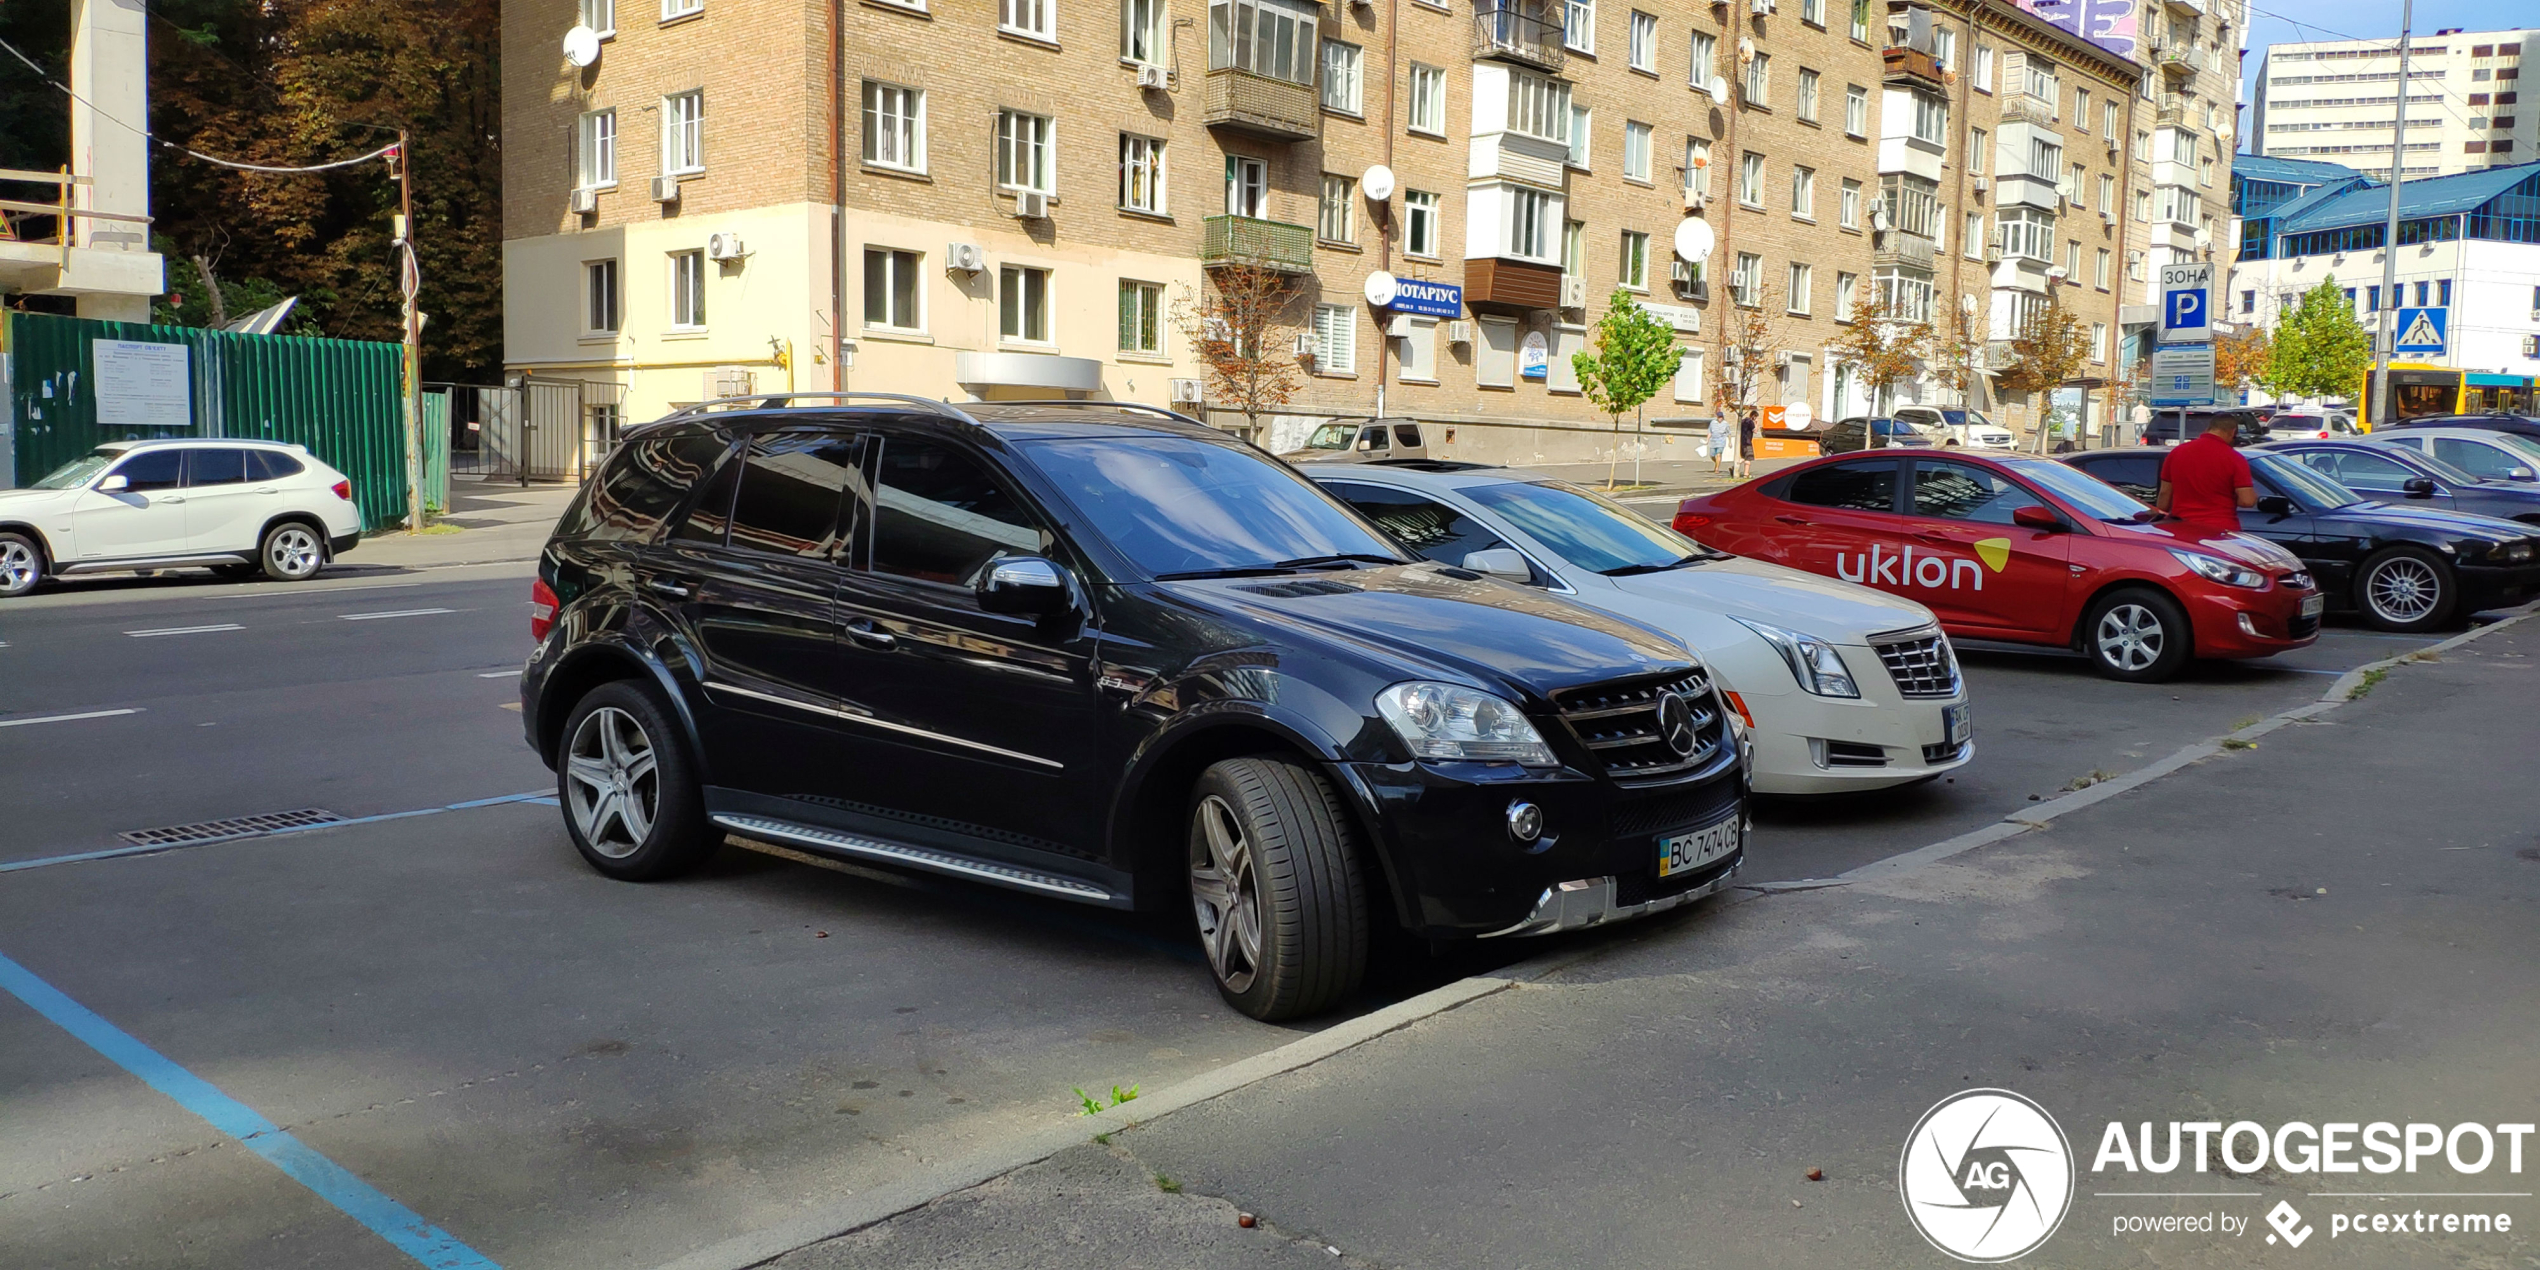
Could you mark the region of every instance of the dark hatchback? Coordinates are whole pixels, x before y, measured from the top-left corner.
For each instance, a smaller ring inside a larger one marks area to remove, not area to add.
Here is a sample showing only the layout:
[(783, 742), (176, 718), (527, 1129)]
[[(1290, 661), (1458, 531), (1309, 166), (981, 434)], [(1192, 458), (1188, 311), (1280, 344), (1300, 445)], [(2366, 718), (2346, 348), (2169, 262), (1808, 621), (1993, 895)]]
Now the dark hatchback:
[(685, 412), (631, 434), (561, 521), (540, 562), (533, 652), (521, 682), (528, 740), (557, 772), (568, 832), (591, 866), (620, 879), (664, 878), (694, 866), (727, 834), (1115, 908), (1189, 909), (1224, 996), (1255, 1018), (1295, 1017), (1331, 1007), (1359, 983), (1374, 921), (1433, 938), (1544, 934), (1654, 912), (1717, 891), (1742, 864), (1747, 826), (1740, 745), (1706, 670), (1683, 646), (1648, 629), (1463, 569), (1416, 561), (1284, 463), (1180, 415), (1114, 403), (950, 405), (857, 393), (851, 400)]
[(2244, 447), (2264, 442), (2269, 434), (2268, 420), (2274, 412), (2254, 408), (2191, 408), (2184, 411), (2173, 409), (2156, 410), (2142, 428), (2139, 443), (2148, 446), (2176, 445), (2208, 431), (2218, 419), (2228, 418), (2234, 425), (2234, 445)]
[(1899, 418), (1854, 416), (1831, 424), (1816, 437), (1822, 454), (1831, 454), (1857, 451), (1865, 448), (1922, 447), (1935, 445), (1933, 440), (1910, 422)]
[[(2307, 564), (2332, 609), (2357, 613), (2381, 629), (2412, 632), (2439, 628), (2468, 613), (2515, 604), (2540, 593), (2540, 541), (2530, 525), (2416, 505), (2370, 502), (2290, 457), (2259, 451), (2248, 454), (2260, 506), (2240, 512), (2241, 531), (2282, 545)], [(2163, 454), (2121, 449), (2071, 455), (2063, 461), (2149, 504), (2155, 497)]]

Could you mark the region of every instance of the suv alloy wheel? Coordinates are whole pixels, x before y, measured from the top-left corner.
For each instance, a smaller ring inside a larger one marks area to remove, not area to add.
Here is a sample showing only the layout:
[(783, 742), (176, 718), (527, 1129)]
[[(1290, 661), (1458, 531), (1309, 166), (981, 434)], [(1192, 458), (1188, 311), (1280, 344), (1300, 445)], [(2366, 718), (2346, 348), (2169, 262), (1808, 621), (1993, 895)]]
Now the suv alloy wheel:
[(620, 880), (645, 881), (669, 878), (695, 868), (717, 845), (706, 827), (693, 767), (670, 716), (650, 691), (630, 680), (601, 684), (582, 699), (566, 722), (555, 765), (567, 827), (577, 849), (596, 871)]
[(25, 594), (33, 589), (43, 576), (43, 556), (40, 548), (29, 538), (15, 533), (0, 533), (0, 598), (9, 598)]
[(1369, 941), (1364, 885), (1344, 810), (1327, 777), (1295, 763), (1268, 758), (1226, 760), (1207, 769), (1195, 786), (1189, 838), (1189, 874), (1194, 914), (1211, 969), (1227, 1002), (1254, 1018), (1271, 1021), (1320, 1013), (1354, 993), (1363, 975)]

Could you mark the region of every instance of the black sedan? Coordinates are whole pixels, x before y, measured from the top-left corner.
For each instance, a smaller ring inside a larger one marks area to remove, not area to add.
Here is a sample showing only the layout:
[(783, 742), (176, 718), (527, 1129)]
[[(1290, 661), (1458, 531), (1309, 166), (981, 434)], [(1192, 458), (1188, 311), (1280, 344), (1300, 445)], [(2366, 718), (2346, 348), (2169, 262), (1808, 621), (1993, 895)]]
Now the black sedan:
[(2513, 433), (2540, 441), (2540, 419), (2527, 415), (2497, 412), (2487, 414), (2423, 416), (2379, 424), (2376, 430), (2402, 430), (2420, 427), (2474, 428)]
[[(2540, 541), (2531, 525), (2441, 510), (2415, 503), (2389, 504), (2368, 501), (2287, 456), (2258, 451), (2248, 454), (2260, 506), (2240, 513), (2243, 532), (2278, 543), (2306, 562), (2332, 609), (2355, 612), (2380, 629), (2408, 632), (2436, 629), (2467, 613), (2516, 604), (2540, 593)], [(2069, 455), (2063, 461), (2148, 503), (2155, 496), (2162, 454), (2119, 449)]]
[(1853, 416), (1830, 425), (1817, 437), (1821, 453), (1829, 454), (1850, 452), (1870, 448), (1932, 446), (1933, 440), (1909, 422), (1898, 418)]
[(2304, 441), (2270, 442), (2256, 451), (2284, 454), (2364, 498), (2393, 503), (2410, 503), (2540, 524), (2540, 486), (2522, 482), (2481, 479), (2418, 449), (2385, 442)]

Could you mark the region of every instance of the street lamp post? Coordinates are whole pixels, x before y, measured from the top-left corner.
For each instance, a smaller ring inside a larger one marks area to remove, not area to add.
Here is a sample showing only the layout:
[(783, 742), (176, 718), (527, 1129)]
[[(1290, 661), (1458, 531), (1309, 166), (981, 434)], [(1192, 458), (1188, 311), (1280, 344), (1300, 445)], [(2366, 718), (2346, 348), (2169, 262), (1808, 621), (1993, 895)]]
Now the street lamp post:
[(2393, 153), (2383, 247), (2382, 300), (2375, 315), (2375, 400), (2365, 403), (2365, 418), (2370, 423), (2380, 423), (2378, 403), (2391, 398), (2388, 379), (2397, 333), (2397, 283), (2395, 277), (2404, 165), (2404, 155), (2413, 0), (2403, 0), (2402, 30), (2400, 34), (2397, 103), (2392, 149)]

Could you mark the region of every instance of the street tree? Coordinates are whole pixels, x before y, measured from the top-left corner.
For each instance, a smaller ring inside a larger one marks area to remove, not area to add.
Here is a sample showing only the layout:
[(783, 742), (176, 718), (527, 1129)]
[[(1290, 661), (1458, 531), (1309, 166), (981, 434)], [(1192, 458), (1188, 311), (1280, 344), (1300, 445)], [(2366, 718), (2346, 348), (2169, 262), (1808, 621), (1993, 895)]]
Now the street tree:
[(2331, 274), (2303, 296), (2296, 309), (2281, 319), (2272, 344), (2265, 381), (2270, 390), (2287, 396), (2316, 397), (2353, 392), (2371, 361), (2372, 336), (2354, 315), (2352, 303)]
[[(1894, 304), (1892, 294), (1874, 286), (1856, 300), (1851, 321), (1832, 346), (1835, 355), (1854, 368), (1855, 381), (1867, 392), (1873, 407), (1892, 385), (1918, 375), (1923, 359), (1933, 346), (1933, 330), (1928, 320), (1909, 318)], [(1865, 427), (1863, 443), (1865, 449), (1874, 440)]]
[[(1596, 408), (1609, 415), (1610, 426), (1619, 434), (1619, 416), (1626, 412), (1636, 413), (1636, 432), (1640, 430), (1636, 412), (1674, 376), (1680, 359), (1671, 327), (1637, 304), (1628, 292), (1617, 287), (1595, 329), (1592, 352), (1573, 353), (1572, 366), (1583, 393)], [(1619, 460), (1619, 441), (1609, 466), (1609, 488), (1614, 484), (1614, 466)]]
[(1782, 323), (1775, 319), (1771, 286), (1759, 281), (1752, 286), (1748, 300), (1731, 303), (1720, 322), (1722, 357), (1714, 395), (1715, 409), (1731, 417), (1742, 409), (1758, 403), (1764, 381), (1772, 370), (1773, 350), (1782, 342)]
[(2051, 283), (2046, 304), (2033, 313), (2015, 334), (2011, 344), (2011, 363), (2000, 372), (1998, 383), (2007, 391), (2039, 396), (2038, 452), (2044, 453), (2052, 422), (2052, 391), (2076, 378), (2090, 353), (2089, 336), (2079, 317), (2063, 306)]
[(1242, 413), (1250, 433), (1258, 435), (1261, 415), (1287, 403), (1304, 383), (1299, 359), (1284, 350), (1293, 329), (1284, 318), (1300, 292), (1298, 276), (1250, 264), (1232, 264), (1210, 269), (1202, 293), (1185, 286), (1173, 309), (1174, 320), (1207, 372), (1208, 395)]
[(1973, 406), (1976, 391), (1989, 367), (1989, 339), (1981, 313), (1961, 304), (1952, 308), (1945, 323), (1934, 324), (1929, 339), (1928, 367), (1935, 379), (1954, 394), (1962, 405)]
[(2215, 362), (2214, 380), (2217, 390), (2242, 388), (2252, 383), (2265, 383), (2269, 374), (2273, 342), (2268, 331), (2251, 323), (2245, 323), (2230, 333), (2217, 335), (2213, 341)]

